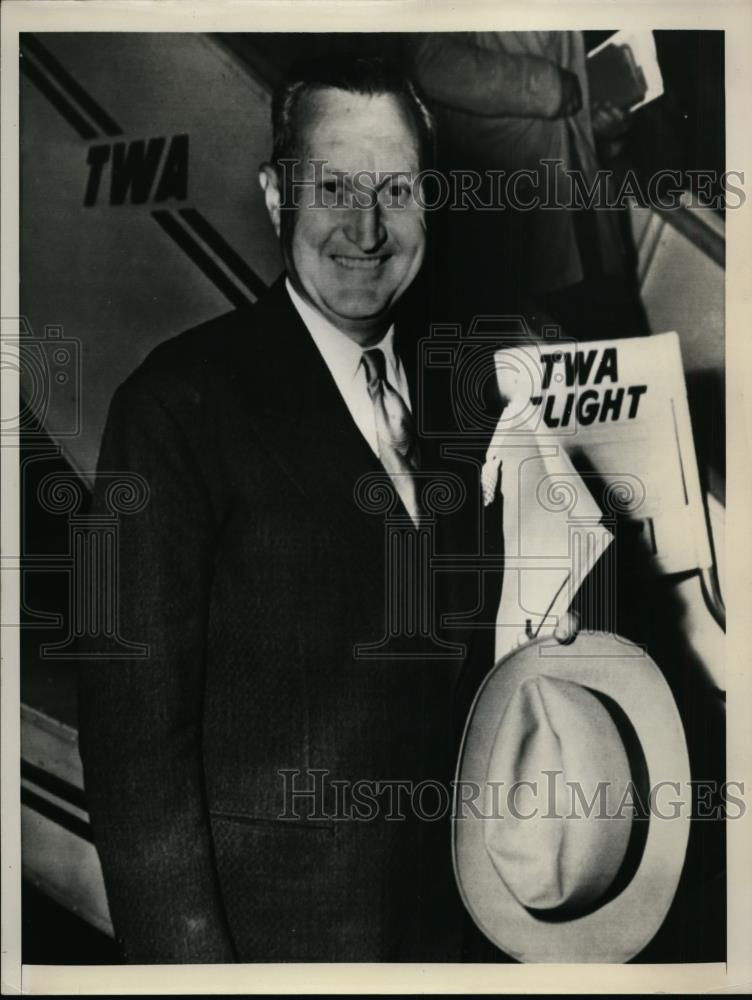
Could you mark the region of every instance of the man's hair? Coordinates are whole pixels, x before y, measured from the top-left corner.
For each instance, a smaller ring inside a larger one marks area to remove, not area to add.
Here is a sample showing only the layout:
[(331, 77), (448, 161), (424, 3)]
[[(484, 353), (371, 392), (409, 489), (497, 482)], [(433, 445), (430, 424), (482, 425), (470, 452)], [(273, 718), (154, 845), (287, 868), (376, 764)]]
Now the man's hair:
[(394, 96), (401, 104), (416, 133), (422, 168), (433, 163), (435, 151), (435, 129), (432, 115), (416, 90), (415, 86), (398, 64), (382, 56), (331, 52), (296, 62), (275, 91), (272, 102), (273, 162), (300, 156), (299, 142), (302, 123), (298, 119), (299, 106), (305, 95), (324, 88), (334, 88), (355, 94), (370, 96), (388, 94)]

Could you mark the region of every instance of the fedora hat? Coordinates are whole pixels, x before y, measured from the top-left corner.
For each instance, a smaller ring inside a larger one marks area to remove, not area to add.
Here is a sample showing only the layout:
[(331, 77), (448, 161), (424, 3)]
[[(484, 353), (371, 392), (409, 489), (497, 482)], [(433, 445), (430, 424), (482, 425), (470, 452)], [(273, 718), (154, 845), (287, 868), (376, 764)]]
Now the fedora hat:
[(550, 639), (535, 640), (499, 660), (477, 692), (466, 723), (458, 764), (452, 828), (453, 865), (462, 900), (479, 929), (505, 954), (525, 962), (625, 962), (641, 951), (658, 931), (674, 898), (684, 864), (691, 814), (690, 768), (683, 726), (670, 689), (655, 663), (642, 649), (617, 636), (581, 634), (567, 646)]

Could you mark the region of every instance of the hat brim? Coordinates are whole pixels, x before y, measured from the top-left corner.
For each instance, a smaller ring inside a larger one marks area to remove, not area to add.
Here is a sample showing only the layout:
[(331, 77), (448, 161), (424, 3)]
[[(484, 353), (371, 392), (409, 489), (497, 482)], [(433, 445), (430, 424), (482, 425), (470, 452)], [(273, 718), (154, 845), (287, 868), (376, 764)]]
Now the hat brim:
[(499, 721), (513, 693), (525, 678), (541, 674), (575, 682), (613, 698), (627, 715), (643, 748), (651, 790), (664, 789), (657, 797), (657, 807), (672, 818), (660, 818), (651, 807), (647, 838), (638, 869), (624, 890), (592, 913), (559, 922), (540, 920), (517, 901), (497, 872), (485, 847), (483, 823), (487, 821), (465, 808), (459, 815), (457, 798), (452, 826), (453, 857), (456, 880), (466, 907), (481, 931), (507, 955), (525, 962), (618, 963), (628, 961), (646, 946), (660, 927), (673, 900), (683, 868), (690, 826), (691, 806), (690, 768), (684, 729), (670, 689), (655, 663), (643, 650), (619, 636), (580, 634), (573, 643), (564, 646), (551, 639), (534, 640), (498, 661), (476, 694), (465, 728), (457, 769), (457, 790), (465, 783), (485, 784), (489, 758)]

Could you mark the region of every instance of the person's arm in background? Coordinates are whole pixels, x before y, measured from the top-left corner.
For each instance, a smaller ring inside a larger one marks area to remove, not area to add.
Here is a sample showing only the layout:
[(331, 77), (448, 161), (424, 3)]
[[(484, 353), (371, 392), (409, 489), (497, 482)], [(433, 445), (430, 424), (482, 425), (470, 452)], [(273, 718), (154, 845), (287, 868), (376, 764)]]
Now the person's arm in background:
[(483, 116), (533, 117), (552, 119), (577, 113), (582, 102), (578, 77), (544, 57), (531, 54), (513, 54), (481, 48), (465, 33), (429, 33), (418, 35), (408, 41), (408, 52), (413, 76), (428, 98), (440, 105)]
[[(99, 473), (136, 473), (148, 483), (149, 499), (143, 510), (119, 518), (119, 631), (124, 640), (149, 644), (149, 655), (143, 659), (81, 661), (80, 696), (80, 750), (84, 766), (85, 788), (95, 841), (100, 856), (114, 929), (127, 961), (137, 963), (232, 962), (234, 954), (224, 916), (214, 864), (202, 774), (201, 727), (208, 598), (212, 567), (212, 540), (214, 520), (191, 442), (190, 428), (198, 425), (198, 394), (173, 380), (155, 379), (142, 372), (119, 389), (112, 403), (100, 455)], [(106, 478), (102, 475), (95, 490), (93, 513), (105, 513)]]

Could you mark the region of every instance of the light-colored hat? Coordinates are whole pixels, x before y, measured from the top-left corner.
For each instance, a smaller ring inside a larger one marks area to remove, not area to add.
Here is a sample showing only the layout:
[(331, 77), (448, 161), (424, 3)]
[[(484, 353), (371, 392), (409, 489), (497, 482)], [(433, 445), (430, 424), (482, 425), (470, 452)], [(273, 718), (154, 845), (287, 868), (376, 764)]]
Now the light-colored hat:
[[(469, 713), (458, 764), (453, 829), (454, 870), (464, 904), (483, 933), (507, 955), (526, 962), (625, 962), (641, 951), (658, 931), (674, 898), (685, 858), (691, 812), (690, 770), (685, 735), (673, 697), (658, 667), (645, 652), (620, 637), (580, 634), (573, 643), (564, 646), (551, 639), (534, 641), (500, 660), (484, 681)], [(645, 806), (645, 812), (633, 817), (634, 804)]]

